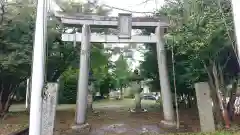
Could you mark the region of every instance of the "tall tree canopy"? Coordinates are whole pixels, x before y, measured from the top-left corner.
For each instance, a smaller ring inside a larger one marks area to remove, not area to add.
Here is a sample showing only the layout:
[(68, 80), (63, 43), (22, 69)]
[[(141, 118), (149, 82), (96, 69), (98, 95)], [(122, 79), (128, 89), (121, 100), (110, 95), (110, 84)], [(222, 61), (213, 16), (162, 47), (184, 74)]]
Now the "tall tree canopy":
[[(200, 81), (204, 81), (208, 80), (207, 70), (204, 67), (205, 64), (208, 67), (212, 65), (210, 61), (219, 63), (221, 67), (224, 66), (225, 75), (231, 76), (235, 76), (238, 71), (238, 64), (236, 60), (236, 55), (233, 48), (235, 46), (233, 32), (233, 24), (231, 10), (231, 5), (230, 1), (221, 1), (221, 3), (212, 0), (208, 1), (196, 0), (192, 1), (168, 0), (163, 8), (159, 10), (157, 15), (165, 15), (169, 18), (170, 22), (170, 26), (167, 35), (165, 35), (165, 43), (167, 47), (167, 58), (170, 76), (172, 76), (172, 67), (171, 50), (173, 46), (175, 60), (177, 83), (179, 87), (178, 92), (184, 92), (182, 86), (186, 88), (193, 88), (193, 83)], [(158, 75), (156, 54), (154, 45), (148, 45), (149, 51), (145, 53), (145, 61), (141, 64), (142, 70), (146, 78), (150, 78), (154, 80), (158, 79)]]
[[(2, 20), (0, 23), (0, 39), (1, 37), (0, 46), (0, 90), (0, 117), (4, 115), (8, 110), (8, 109), (11, 104), (10, 102), (13, 96), (21, 84), (25, 84), (27, 77), (28, 79), (31, 75), (32, 55), (35, 25), (36, 11), (36, 7), (24, 0), (16, 4), (1, 5), (2, 15)], [(61, 41), (61, 33), (66, 27), (62, 26), (60, 22), (53, 16), (50, 16), (51, 19), (48, 20), (47, 37), (47, 47), (46, 72), (46, 81), (51, 82), (55, 82), (67, 71), (66, 75), (67, 74), (72, 73), (77, 73), (76, 70), (78, 69), (79, 57), (79, 45), (75, 46), (71, 43)], [(108, 54), (104, 54), (104, 49), (101, 44), (93, 45), (91, 53), (92, 55), (92, 66), (95, 76), (100, 78), (107, 75), (101, 75), (107, 73), (108, 58)], [(100, 14), (104, 14), (108, 12), (105, 10), (97, 10), (96, 12)], [(76, 77), (75, 79), (76, 84), (77, 84)], [(73, 72), (67, 70), (73, 70)]]
[[(214, 104), (214, 108), (217, 118), (221, 118), (219, 111), (219, 105), (222, 101), (219, 98), (219, 90), (224, 93), (228, 91), (225, 85), (232, 84), (236, 84), (236, 79), (238, 78), (239, 66), (234, 39), (233, 19), (232, 16), (231, 2), (229, 1), (217, 0), (219, 1), (211, 0), (206, 1), (204, 0), (187, 0), (183, 1), (179, 0), (168, 0), (163, 8), (158, 11), (157, 15), (164, 15), (168, 16), (170, 23), (168, 34), (165, 35), (165, 42), (167, 50), (167, 60), (172, 89), (173, 87), (173, 75), (172, 68), (174, 63), (176, 70), (177, 93), (180, 95), (184, 93), (189, 95), (194, 95), (194, 83), (204, 81), (208, 81), (211, 89), (211, 94)], [(155, 49), (150, 49), (145, 55), (145, 60), (140, 67), (144, 73), (147, 69), (149, 73), (144, 77), (155, 80), (158, 73), (156, 69), (157, 65)], [(171, 51), (173, 47), (173, 52), (176, 61), (172, 61), (171, 56)], [(150, 64), (151, 61), (155, 62)]]

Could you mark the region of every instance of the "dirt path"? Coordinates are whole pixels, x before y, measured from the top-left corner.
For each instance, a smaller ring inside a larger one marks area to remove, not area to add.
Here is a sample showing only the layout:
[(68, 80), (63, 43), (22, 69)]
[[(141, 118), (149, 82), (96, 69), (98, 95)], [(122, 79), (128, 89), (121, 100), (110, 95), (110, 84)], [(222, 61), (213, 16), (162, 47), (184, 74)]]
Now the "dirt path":
[[(103, 135), (107, 134), (118, 135), (138, 135), (144, 132), (161, 133), (165, 133), (165, 131), (158, 126), (158, 124), (162, 117), (160, 113), (149, 112), (145, 113), (134, 114), (127, 112), (128, 111), (123, 109), (121, 110), (96, 110), (100, 112), (99, 113), (91, 115), (88, 116), (88, 122), (91, 126), (91, 130), (90, 135)], [(55, 135), (60, 135), (69, 134), (73, 135), (75, 133), (68, 127), (70, 126), (71, 127), (73, 123), (72, 122), (72, 121), (74, 117), (74, 113), (72, 112), (59, 112), (58, 115), (64, 115), (68, 114), (68, 120), (70, 121), (65, 121), (65, 118), (59, 119), (58, 118), (57, 123), (59, 123), (56, 128)], [(70, 125), (66, 128), (65, 125)]]
[[(90, 135), (102, 135), (106, 134), (113, 135), (138, 135), (145, 132), (150, 132), (154, 133), (165, 134), (168, 132), (173, 132), (173, 130), (165, 130), (160, 124), (161, 119), (163, 121), (162, 112), (159, 106), (152, 101), (143, 101), (143, 107), (148, 109), (148, 112), (144, 113), (135, 114), (128, 112), (129, 108), (132, 108), (133, 104), (133, 100), (126, 100), (122, 101), (112, 101), (96, 102), (93, 106), (98, 113), (94, 113), (88, 114), (87, 122), (91, 125), (91, 130)], [(57, 110), (56, 117), (56, 122), (55, 131), (54, 135), (76, 135), (71, 129), (74, 123), (75, 113), (75, 105), (60, 105)], [(28, 124), (28, 114), (24, 112), (20, 112), (16, 113), (16, 111), (24, 109), (24, 106), (18, 106), (20, 105), (11, 107), (12, 114), (7, 118), (0, 127), (0, 135), (5, 135)], [(199, 126), (198, 115), (195, 110), (184, 110), (180, 112), (181, 127), (181, 131), (199, 131)]]

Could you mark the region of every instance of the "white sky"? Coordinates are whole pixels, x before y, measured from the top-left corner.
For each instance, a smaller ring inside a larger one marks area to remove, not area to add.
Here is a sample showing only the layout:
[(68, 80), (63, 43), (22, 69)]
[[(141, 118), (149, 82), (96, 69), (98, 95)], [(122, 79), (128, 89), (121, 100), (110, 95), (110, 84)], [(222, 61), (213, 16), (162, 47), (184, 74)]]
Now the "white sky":
[[(161, 7), (164, 3), (164, 0), (133, 0), (99, 0), (100, 2), (106, 4), (110, 6), (121, 8), (133, 11), (142, 12), (154, 12), (156, 8), (157, 8)], [(119, 12), (120, 13), (124, 13), (124, 11), (117, 10), (113, 10), (113, 11), (112, 15), (117, 16)], [(133, 16), (142, 16), (146, 14), (144, 14), (133, 14)], [(143, 3), (145, 4), (142, 4)]]
[[(158, 9), (164, 4), (164, 0), (127, 0), (99, 0), (99, 3), (105, 4), (110, 6), (124, 9), (139, 12), (154, 12), (156, 9), (157, 7)], [(141, 57), (141, 53), (135, 50), (133, 58), (136, 60), (131, 62), (131, 67), (129, 67), (133, 69), (138, 66), (140, 65), (139, 61), (144, 59)], [(112, 16), (117, 16), (119, 12), (120, 13), (127, 13), (124, 11), (119, 10), (115, 9), (112, 9), (111, 17)], [(144, 16), (148, 14), (140, 13), (132, 13), (133, 16)], [(54, 4), (56, 3), (51, 3), (54, 8), (54, 9), (59, 10), (59, 8)], [(118, 56), (114, 56), (112, 60), (117, 60)], [(74, 1), (82, 1), (87, 2), (87, 0), (71, 0)], [(113, 46), (125, 46), (123, 45), (117, 44)]]
[[(155, 8), (159, 8), (164, 4), (164, 0), (148, 0), (148, 2), (144, 2), (147, 0), (99, 0), (99, 2), (107, 5), (115, 7), (129, 10), (139, 12), (153, 12), (157, 9)], [(141, 53), (137, 51), (135, 51), (133, 57), (136, 60), (131, 62), (131, 67), (129, 67), (133, 69), (140, 65), (139, 61), (144, 59), (141, 57)], [(118, 10), (113, 8), (111, 16), (117, 16), (119, 12), (120, 13), (125, 13), (125, 11)], [(143, 16), (147, 14), (137, 13), (132, 13), (133, 16)], [(116, 56), (112, 58), (115, 60), (119, 57), (118, 56)], [(116, 45), (119, 46), (124, 46), (122, 45)], [(143, 3), (145, 4), (142, 4)]]
[[(99, 0), (99, 3), (107, 4), (107, 5), (120, 8), (129, 10), (133, 11), (142, 12), (153, 12), (156, 8), (157, 6), (158, 8), (160, 7), (164, 4), (164, 0)], [(113, 15), (117, 16), (118, 12), (124, 13), (122, 12), (124, 11), (114, 10), (113, 10)], [(88, 0), (68, 0), (70, 1), (74, 1), (78, 2), (79, 1), (83, 2), (87, 2)], [(140, 16), (144, 14), (142, 14), (132, 14), (135, 16)], [(54, 7), (55, 9), (59, 9), (55, 6)], [(145, 4), (140, 4), (143, 3)], [(89, 0), (90, 1), (92, 0)]]

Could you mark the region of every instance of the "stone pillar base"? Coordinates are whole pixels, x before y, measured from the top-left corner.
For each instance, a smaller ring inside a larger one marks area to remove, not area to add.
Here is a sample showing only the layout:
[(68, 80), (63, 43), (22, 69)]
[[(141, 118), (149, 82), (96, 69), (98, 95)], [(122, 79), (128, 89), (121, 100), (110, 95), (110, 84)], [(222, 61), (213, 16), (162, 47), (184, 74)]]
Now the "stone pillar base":
[(141, 111), (136, 111), (135, 107), (134, 109), (129, 109), (129, 112), (134, 113), (143, 112), (147, 112), (147, 110), (145, 109), (141, 109)]
[(79, 134), (80, 134), (84, 135), (89, 133), (91, 129), (91, 125), (90, 125), (87, 123), (83, 124), (77, 125), (72, 126), (72, 128), (74, 131), (75, 132)]
[(161, 123), (163, 126), (168, 127), (176, 127), (176, 122), (174, 121), (170, 121), (162, 120)]

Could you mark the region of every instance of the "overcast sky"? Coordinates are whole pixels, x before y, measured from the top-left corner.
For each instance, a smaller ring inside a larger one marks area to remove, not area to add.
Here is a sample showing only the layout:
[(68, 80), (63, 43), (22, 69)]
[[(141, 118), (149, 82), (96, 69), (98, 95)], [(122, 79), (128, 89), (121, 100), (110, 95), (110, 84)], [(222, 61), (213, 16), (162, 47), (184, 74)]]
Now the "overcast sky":
[[(119, 8), (121, 8), (133, 11), (142, 12), (154, 12), (156, 9), (157, 7), (158, 9), (164, 4), (164, 0), (98, 0), (101, 2), (99, 3), (107, 4), (107, 5)], [(141, 53), (136, 51), (134, 54), (135, 63), (134, 61), (131, 66), (131, 68), (134, 68), (140, 65), (139, 61), (144, 59), (141, 57)], [(120, 13), (124, 13), (125, 12), (120, 10), (114, 9), (113, 8), (111, 15), (112, 16), (117, 16), (119, 12)], [(137, 13), (132, 13), (134, 17), (135, 16), (143, 16), (147, 14)], [(117, 55), (114, 59), (116, 60), (118, 58)], [(120, 46), (122, 45), (118, 45), (116, 46)]]
[[(103, 3), (111, 6), (125, 9), (133, 11), (142, 12), (154, 12), (155, 10), (155, 9), (160, 7), (164, 4), (164, 0), (100, 0), (100, 4), (101, 2)], [(118, 16), (116, 15), (120, 12), (123, 13), (124, 11), (117, 10), (113, 10), (112, 15)], [(142, 16), (145, 14), (132, 14), (135, 16)]]
[[(142, 12), (154, 12), (156, 8), (157, 8), (161, 7), (164, 3), (164, 0), (99, 0), (100, 5), (101, 4), (105, 4), (110, 6), (124, 9), (133, 11)], [(114, 9), (111, 15), (117, 16), (118, 13), (123, 13), (125, 12), (120, 10)], [(55, 2), (52, 2), (55, 0), (52, 0), (51, 3), (53, 7), (55, 10), (59, 10), (59, 7), (56, 6)], [(138, 13), (133, 13), (134, 16), (143, 16), (146, 14)], [(74, 1), (87, 2), (88, 0), (68, 0), (70, 1)], [(90, 1), (92, 0), (89, 0)]]

